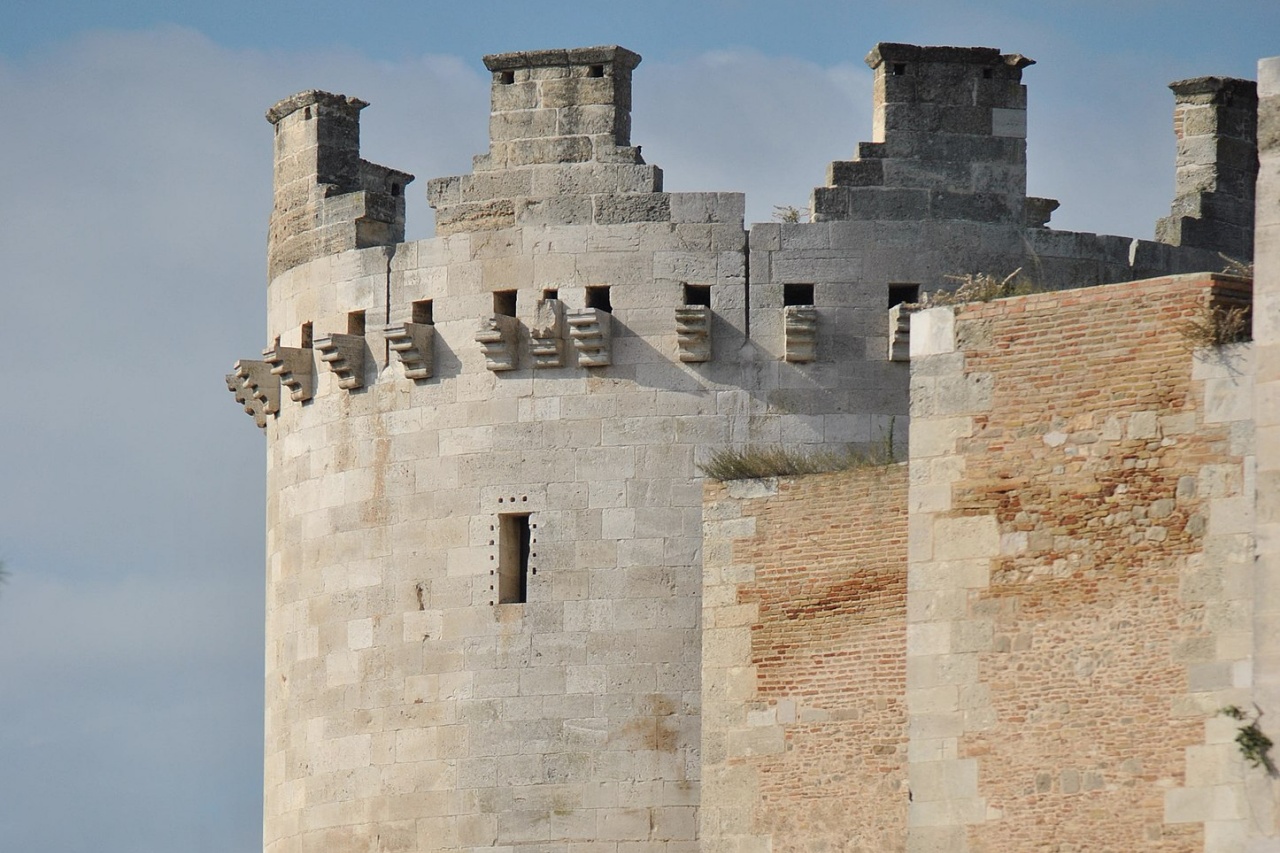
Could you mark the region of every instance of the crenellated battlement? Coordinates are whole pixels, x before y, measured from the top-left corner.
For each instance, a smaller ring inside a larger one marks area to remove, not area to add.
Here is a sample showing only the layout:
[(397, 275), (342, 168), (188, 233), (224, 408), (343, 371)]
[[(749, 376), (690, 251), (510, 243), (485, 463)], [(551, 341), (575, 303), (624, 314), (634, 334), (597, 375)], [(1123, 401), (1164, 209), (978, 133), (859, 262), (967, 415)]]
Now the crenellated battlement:
[(631, 76), (642, 57), (619, 46), (499, 54), (484, 57), (492, 76), (489, 153), (475, 157), (472, 175), (433, 179), (428, 185), (428, 199), (437, 212), (437, 234), (499, 229), (520, 225), (614, 224), (670, 220), (670, 202), (662, 190), (662, 170), (644, 163), (639, 146), (631, 146)]
[(1174, 131), (1177, 142), (1176, 187), (1170, 215), (1157, 223), (1157, 239), (1170, 244), (1214, 249), (1236, 259), (1252, 259), (1255, 191), (1258, 172), (1258, 85), (1253, 81), (1216, 77), (1198, 77), (1169, 84), (1175, 96)]
[(274, 126), (274, 203), (269, 226), (268, 256), (269, 278), (307, 261), (348, 250), (403, 242), (405, 215), (404, 190), (415, 176), (360, 159), (359, 112), (369, 104), (356, 98), (311, 89), (282, 100), (268, 110), (265, 117)]

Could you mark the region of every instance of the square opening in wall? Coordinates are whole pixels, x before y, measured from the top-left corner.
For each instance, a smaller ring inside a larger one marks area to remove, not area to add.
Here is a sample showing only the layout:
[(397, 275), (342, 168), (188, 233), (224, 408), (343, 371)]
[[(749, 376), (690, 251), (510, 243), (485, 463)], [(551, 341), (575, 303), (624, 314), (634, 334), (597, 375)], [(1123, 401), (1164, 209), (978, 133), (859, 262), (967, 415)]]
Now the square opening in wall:
[(558, 300), (559, 296), (557, 288), (544, 288), (542, 291), (542, 300)]
[(515, 81), (515, 76), (514, 71), (511, 71), (502, 71), (498, 73), (498, 82), (503, 85), (512, 85)]
[(433, 325), (433, 305), (432, 300), (420, 300), (412, 303), (412, 322), (421, 325)]
[(600, 78), (604, 77), (604, 65), (600, 64), (590, 65), (589, 67), (587, 76), (591, 78)]
[(503, 514), (499, 516), (498, 593), (498, 603), (525, 603), (527, 599), (531, 538), (529, 518), (527, 514)]
[(505, 290), (493, 292), (493, 313), (495, 314), (514, 317), (517, 316), (517, 290)]
[(784, 306), (814, 306), (814, 284), (784, 284), (783, 289)]
[(365, 311), (358, 311), (348, 312), (347, 317), (347, 334), (353, 335), (364, 336), (366, 327)]
[(600, 286), (588, 286), (586, 289), (586, 307), (598, 309), (607, 313), (612, 313), (612, 306), (610, 296), (610, 288), (606, 285)]
[(683, 286), (683, 294), (684, 304), (688, 306), (711, 306), (711, 285), (698, 285), (685, 283)]
[(911, 283), (889, 283), (888, 288), (888, 309), (903, 303), (914, 303), (918, 301), (920, 285)]

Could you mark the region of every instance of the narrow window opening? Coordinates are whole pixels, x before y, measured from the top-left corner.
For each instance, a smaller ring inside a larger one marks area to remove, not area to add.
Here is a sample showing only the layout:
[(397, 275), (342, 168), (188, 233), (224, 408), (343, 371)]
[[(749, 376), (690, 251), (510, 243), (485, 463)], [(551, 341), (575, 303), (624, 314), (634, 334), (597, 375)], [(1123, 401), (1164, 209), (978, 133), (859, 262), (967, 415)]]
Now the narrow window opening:
[(544, 288), (542, 291), (542, 299), (547, 300), (558, 299), (558, 288)]
[(892, 65), (891, 72), (892, 76), (904, 76), (906, 72), (906, 63), (894, 63)]
[(891, 283), (888, 287), (888, 307), (891, 308), (899, 304), (906, 303), (914, 303), (918, 301), (920, 284), (907, 283)]
[(310, 106), (304, 107), (304, 120), (310, 120), (312, 117), (312, 110)]
[(347, 334), (354, 335), (364, 336), (366, 327), (365, 318), (365, 311), (357, 311), (349, 312), (347, 316)]
[(993, 75), (993, 69), (989, 68), (985, 68), (982, 70), (984, 79), (992, 79)]
[(514, 317), (517, 316), (517, 290), (508, 290), (506, 291), (495, 291), (493, 294), (493, 313), (495, 314)]
[(684, 304), (690, 306), (711, 306), (711, 287), (708, 285), (692, 285), (687, 283), (683, 285), (683, 292)]
[(515, 83), (515, 76), (514, 71), (508, 71), (499, 71), (498, 79), (500, 84), (505, 85), (509, 85)]
[(432, 300), (421, 300), (412, 303), (412, 322), (421, 325), (433, 325), (433, 307)]
[(393, 183), (391, 186), (391, 193), (392, 197), (397, 197), (401, 196), (402, 192), (402, 186), (398, 183)]
[(303, 348), (313, 348), (313, 323), (309, 321), (302, 324), (300, 336), (300, 346)]
[(501, 514), (499, 518), (498, 593), (498, 603), (523, 603), (527, 601), (531, 534), (528, 514)]
[(589, 67), (587, 76), (593, 78), (600, 78), (604, 77), (604, 66), (601, 64), (597, 64), (589, 66)]
[(612, 313), (612, 306), (610, 296), (610, 288), (606, 285), (600, 286), (588, 286), (586, 289), (586, 307), (598, 309), (607, 313)]
[(784, 284), (783, 290), (784, 306), (810, 306), (814, 304), (814, 284)]

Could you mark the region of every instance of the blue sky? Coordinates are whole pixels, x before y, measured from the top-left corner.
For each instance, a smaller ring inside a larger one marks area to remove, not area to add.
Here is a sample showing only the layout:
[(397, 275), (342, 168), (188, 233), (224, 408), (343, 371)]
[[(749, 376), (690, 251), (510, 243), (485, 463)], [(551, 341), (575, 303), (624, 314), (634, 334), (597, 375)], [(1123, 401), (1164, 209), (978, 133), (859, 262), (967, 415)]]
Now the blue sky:
[(182, 850), (239, 853), (260, 848), (264, 441), (221, 384), (223, 372), (264, 345), (265, 227), (270, 205), (271, 134), (262, 112), (280, 97), (313, 86), (364, 97), (364, 156), (419, 175), (410, 199), (410, 235), (430, 235), (425, 179), (462, 172), (485, 146), (488, 83), (482, 53), (618, 42), (645, 56), (636, 73), (634, 139), (665, 172), (668, 189), (747, 190), (749, 219), (766, 219), (774, 204), (804, 205), (830, 160), (847, 158), (870, 133), (870, 75), (861, 59), (877, 40), (991, 46), (1030, 56), (1030, 191), (1063, 200), (1054, 226), (1149, 237), (1172, 192), (1171, 80), (1202, 74), (1252, 76), (1258, 57), (1280, 53), (1280, 3), (1109, 2), (973, 3), (660, 2), (636, 3), (180, 2), (80, 2), (8, 3), (0, 33), (0, 277), (5, 319), (0, 346), (9, 392), (0, 408), (0, 552), (11, 574), (0, 595), (0, 848), (118, 853)]

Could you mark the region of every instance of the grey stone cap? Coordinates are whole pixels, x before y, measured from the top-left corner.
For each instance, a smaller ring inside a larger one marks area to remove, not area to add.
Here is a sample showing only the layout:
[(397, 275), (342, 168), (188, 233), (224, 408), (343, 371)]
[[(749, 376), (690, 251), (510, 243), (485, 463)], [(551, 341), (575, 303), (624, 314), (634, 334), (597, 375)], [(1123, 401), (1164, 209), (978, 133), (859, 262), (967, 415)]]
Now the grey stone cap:
[(1226, 77), (1203, 76), (1172, 82), (1169, 87), (1178, 99), (1202, 95), (1214, 95), (1214, 102), (1225, 96), (1231, 97), (1233, 101), (1242, 98), (1257, 101), (1257, 82), (1250, 80)]
[(882, 43), (877, 44), (864, 59), (867, 65), (874, 69), (886, 62), (914, 62), (989, 65), (1003, 64), (1018, 69), (1034, 64), (1035, 61), (1020, 54), (1001, 54), (997, 48), (976, 47), (922, 46), (899, 43)]
[(610, 63), (628, 70), (634, 69), (641, 61), (641, 55), (616, 45), (504, 53), (484, 56), (483, 60), (488, 70), (493, 71), (524, 69), (538, 67), (554, 67)]
[(306, 90), (283, 99), (266, 111), (266, 119), (273, 125), (297, 110), (304, 107), (317, 104), (356, 114), (369, 104), (358, 98), (316, 90)]

